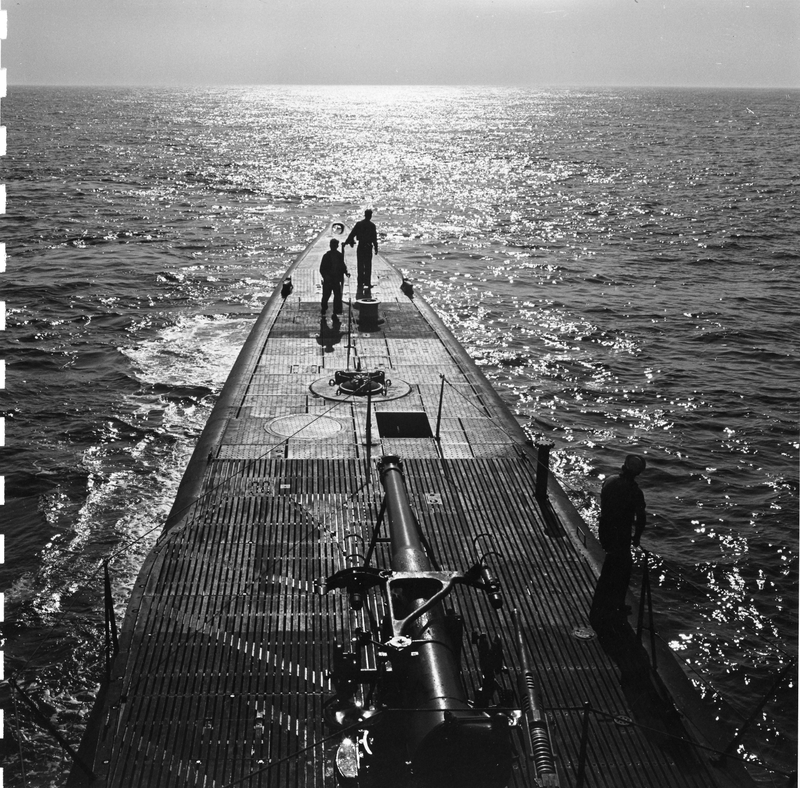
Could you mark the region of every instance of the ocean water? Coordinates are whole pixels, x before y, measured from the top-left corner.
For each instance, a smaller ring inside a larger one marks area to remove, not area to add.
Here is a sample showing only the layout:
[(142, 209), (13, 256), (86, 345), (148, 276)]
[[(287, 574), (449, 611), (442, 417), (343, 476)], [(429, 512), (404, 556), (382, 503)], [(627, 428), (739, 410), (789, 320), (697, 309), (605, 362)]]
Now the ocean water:
[[(19, 87), (2, 102), (10, 153), (0, 164), (10, 200), (0, 228), (10, 259), (0, 279), (8, 313), (2, 355), (7, 361), (6, 389), (1, 396), (7, 439), (0, 458), (7, 498), (2, 508), (5, 677), (15, 681), (71, 743), (77, 746), (103, 670), (103, 561), (109, 562), (118, 618), (143, 558), (160, 530), (189, 455), (248, 330), (286, 267), (333, 215), (354, 220), (373, 206), (383, 252), (415, 282), (491, 379), (532, 437), (554, 442), (555, 470), (586, 518), (595, 522), (599, 486), (632, 450), (648, 458), (641, 484), (651, 513), (643, 544), (652, 554), (658, 626), (721, 716), (739, 726), (770, 692), (738, 750), (762, 784), (783, 786), (796, 761), (797, 568), (800, 209), (800, 93), (781, 91), (575, 90), (414, 87), (271, 87), (196, 89), (68, 89)], [(6, 734), (1, 747), (7, 785), (62, 786), (70, 762), (6, 681), (0, 687)]]

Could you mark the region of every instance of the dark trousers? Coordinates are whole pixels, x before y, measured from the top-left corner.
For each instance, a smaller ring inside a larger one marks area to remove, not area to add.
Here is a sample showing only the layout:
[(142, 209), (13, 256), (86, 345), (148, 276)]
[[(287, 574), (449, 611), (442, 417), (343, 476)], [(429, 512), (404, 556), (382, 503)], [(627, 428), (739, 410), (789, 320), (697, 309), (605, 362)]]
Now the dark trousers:
[(590, 623), (595, 630), (606, 629), (623, 623), (628, 618), (625, 609), (625, 600), (631, 577), (633, 561), (629, 547), (607, 552), (595, 590), (590, 613)]
[(324, 279), (322, 281), (322, 293), (321, 310), (326, 312), (330, 296), (333, 295), (333, 308), (334, 314), (341, 314), (343, 310), (342, 295), (343, 283), (340, 279), (336, 281)]
[(357, 248), (357, 287), (367, 287), (371, 286), (372, 250), (372, 246), (363, 246), (359, 245)]

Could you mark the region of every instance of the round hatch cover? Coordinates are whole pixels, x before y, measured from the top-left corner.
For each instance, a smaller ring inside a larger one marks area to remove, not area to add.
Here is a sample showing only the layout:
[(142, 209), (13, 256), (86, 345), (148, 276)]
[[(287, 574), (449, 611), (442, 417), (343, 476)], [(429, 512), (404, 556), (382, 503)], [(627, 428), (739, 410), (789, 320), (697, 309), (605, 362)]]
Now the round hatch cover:
[(275, 418), (266, 425), (266, 429), (281, 437), (305, 440), (317, 440), (331, 437), (343, 429), (342, 424), (337, 420), (323, 416), (316, 416), (312, 414), (295, 414)]

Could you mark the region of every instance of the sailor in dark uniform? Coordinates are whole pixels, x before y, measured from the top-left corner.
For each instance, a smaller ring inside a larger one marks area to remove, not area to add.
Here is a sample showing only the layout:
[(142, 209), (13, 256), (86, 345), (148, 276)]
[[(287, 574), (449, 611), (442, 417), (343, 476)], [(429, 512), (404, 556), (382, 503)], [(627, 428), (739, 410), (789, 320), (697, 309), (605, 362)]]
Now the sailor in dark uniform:
[(621, 628), (627, 618), (628, 611), (624, 602), (631, 576), (632, 564), (631, 546), (638, 547), (646, 522), (646, 509), (644, 496), (636, 481), (636, 477), (645, 469), (646, 463), (644, 459), (635, 455), (628, 455), (618, 476), (608, 478), (604, 483), (601, 492), (601, 509), (599, 523), (599, 538), (606, 555), (595, 591), (589, 621), (597, 632)]
[(359, 290), (371, 287), (371, 266), (373, 250), (376, 255), (378, 251), (377, 232), (375, 225), (371, 220), (372, 211), (367, 209), (364, 214), (364, 219), (355, 224), (344, 243), (354, 247), (356, 239), (358, 243), (356, 252), (357, 260), (357, 286)]
[(339, 241), (335, 239), (330, 239), (330, 250), (323, 255), (319, 269), (322, 277), (322, 293), (321, 310), (322, 314), (326, 314), (329, 298), (333, 294), (333, 310), (335, 316), (341, 314), (343, 309), (342, 296), (343, 284), (345, 275), (350, 276), (345, 263), (343, 254), (338, 249)]

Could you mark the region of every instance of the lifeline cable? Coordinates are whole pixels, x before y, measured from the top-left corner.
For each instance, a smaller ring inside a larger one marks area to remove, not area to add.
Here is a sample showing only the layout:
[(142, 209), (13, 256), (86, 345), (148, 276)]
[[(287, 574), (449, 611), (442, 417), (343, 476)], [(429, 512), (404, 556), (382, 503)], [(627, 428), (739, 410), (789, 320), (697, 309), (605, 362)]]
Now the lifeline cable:
[[(281, 555), (277, 556), (268, 564), (253, 579), (252, 584), (256, 585), (271, 573), (278, 564), (292, 555), (297, 546), (306, 535), (306, 529), (298, 528), (298, 532), (294, 540), (289, 544)], [(166, 651), (160, 660), (154, 664), (157, 667), (161, 666), (167, 659), (175, 654), (175, 650), (181, 646), (193, 641), (200, 634), (207, 636), (208, 634), (202, 627), (198, 627), (190, 634), (188, 642), (183, 644), (179, 643), (173, 648)], [(301, 511), (305, 525), (322, 531), (317, 520), (303, 505), (291, 499), (291, 503)], [(141, 683), (149, 677), (141, 674), (138, 681), (128, 689), (127, 694), (134, 695)], [(343, 556), (344, 552), (340, 544), (336, 542), (337, 547)], [(230, 634), (220, 629), (223, 635)]]
[[(290, 436), (268, 447), (266, 451), (257, 457), (246, 461), (236, 472), (226, 477), (217, 484), (178, 512), (182, 513), (198, 505), (208, 496), (242, 474), (256, 462), (282, 443), (286, 442), (315, 422), (331, 412), (340, 405), (350, 402), (355, 396), (351, 394), (340, 401), (335, 402), (332, 406), (304, 425)], [(101, 565), (106, 565), (120, 556), (163, 524), (159, 524), (122, 547), (105, 560)], [(276, 558), (272, 564), (263, 570), (255, 582), (259, 581), (272, 567), (289, 555), (290, 550)], [(307, 521), (312, 521), (310, 525), (320, 528), (313, 521), (315, 519), (306, 508), (294, 500), (293, 502), (303, 513)], [(155, 550), (161, 541), (173, 532), (173, 529), (159, 537), (153, 548)], [(97, 573), (99, 566), (85, 578), (87, 584)], [(38, 651), (38, 648), (26, 661), (23, 668), (31, 661)], [(288, 547), (292, 548), (296, 547), (298, 540), (296, 540)], [(169, 656), (172, 652), (168, 651), (162, 660)], [(337, 543), (337, 547), (343, 553), (341, 546)], [(199, 630), (194, 633), (198, 634)]]
[[(253, 579), (253, 583), (256, 584), (269, 574), (274, 568), (277, 565), (286, 558), (292, 555), (292, 552), (300, 542), (301, 537), (306, 535), (301, 531), (294, 540), (281, 555), (275, 557), (273, 561), (261, 570), (258, 576)], [(304, 506), (298, 501), (290, 499), (291, 503), (300, 510), (306, 523), (315, 528), (321, 532), (323, 531), (318, 519)], [(164, 655), (155, 665), (160, 665), (176, 651), (170, 648)], [(128, 690), (129, 694), (134, 694), (141, 682), (146, 677), (140, 677), (139, 681)], [(239, 474), (233, 474), (206, 494), (209, 494)], [(335, 544), (340, 553), (344, 556), (346, 555), (340, 543), (336, 540)], [(190, 637), (193, 638), (200, 634), (202, 630), (198, 627)], [(336, 403), (336, 405), (349, 401), (346, 399)], [(331, 412), (334, 406), (321, 415)], [(299, 432), (309, 425), (304, 425), (298, 432)], [(157, 545), (155, 545), (153, 550), (157, 549)]]
[[(353, 395), (348, 395), (345, 399), (336, 402), (328, 409), (303, 426), (290, 436), (279, 441), (267, 448), (265, 452), (257, 457), (246, 461), (240, 469), (224, 479), (190, 503), (177, 512), (182, 514), (197, 506), (208, 496), (227, 484), (232, 480), (239, 477), (255, 463), (281, 444), (286, 442), (318, 420), (334, 410), (338, 406), (349, 402)], [(106, 563), (110, 563), (118, 558), (155, 531), (163, 528), (164, 524), (160, 522), (134, 539), (126, 543), (106, 558), (101, 560), (93, 569), (88, 570), (86, 574), (76, 582), (77, 587), (73, 595), (89, 585)], [(27, 667), (45, 645), (43, 641), (13, 674), (17, 675)], [(53, 627), (57, 626), (68, 613), (67, 609), (62, 609), (54, 622)], [(171, 531), (160, 535), (154, 545), (154, 549)]]
[[(287, 443), (293, 437), (320, 419), (326, 416), (341, 405), (351, 402), (355, 394), (349, 394), (343, 399), (336, 402), (309, 422), (301, 427), (293, 434), (269, 446), (263, 453), (256, 457), (245, 461), (241, 467), (178, 511), (175, 515), (181, 515), (196, 507), (207, 497), (243, 474), (259, 460), (265, 457), (274, 449), (283, 443)], [(86, 574), (78, 583), (79, 589), (88, 585), (95, 577), (104, 564), (108, 564), (127, 552), (135, 545), (160, 528), (163, 528), (163, 522), (159, 524), (141, 534), (115, 551)], [(44, 644), (40, 644), (15, 673), (18, 673), (25, 669), (36, 656)], [(58, 624), (68, 612), (63, 609), (54, 626)], [(155, 548), (162, 539), (166, 537), (168, 533), (164, 533), (156, 541)], [(368, 478), (365, 484), (370, 483)]]

